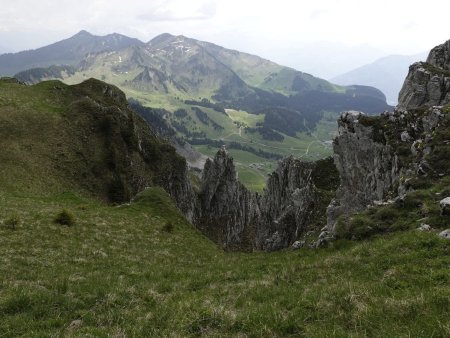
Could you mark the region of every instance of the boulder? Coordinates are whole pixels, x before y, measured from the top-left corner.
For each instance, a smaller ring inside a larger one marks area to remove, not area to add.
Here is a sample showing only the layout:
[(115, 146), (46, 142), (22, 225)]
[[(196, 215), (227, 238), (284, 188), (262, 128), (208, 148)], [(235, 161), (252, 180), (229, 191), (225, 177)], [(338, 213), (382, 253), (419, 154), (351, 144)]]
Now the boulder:
[(422, 231), (431, 231), (432, 229), (430, 225), (423, 223), (417, 228), (417, 230)]
[(301, 248), (305, 245), (305, 241), (295, 241), (291, 246), (292, 250), (297, 250)]
[(439, 237), (447, 239), (450, 239), (450, 229), (446, 229), (448, 230), (445, 230), (439, 233)]
[(450, 215), (450, 197), (446, 197), (439, 202), (441, 210), (441, 215)]

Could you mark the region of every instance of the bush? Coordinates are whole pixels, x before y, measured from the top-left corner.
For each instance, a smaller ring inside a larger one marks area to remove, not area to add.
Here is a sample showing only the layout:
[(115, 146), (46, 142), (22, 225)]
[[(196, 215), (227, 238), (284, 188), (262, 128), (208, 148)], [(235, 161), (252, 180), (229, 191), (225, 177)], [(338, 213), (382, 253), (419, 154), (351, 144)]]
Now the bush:
[(20, 222), (20, 220), (19, 216), (15, 214), (16, 215), (12, 215), (11, 217), (4, 221), (4, 225), (12, 229), (16, 229)]
[(163, 231), (168, 233), (172, 233), (174, 229), (174, 226), (172, 222), (171, 221), (167, 221), (165, 225), (162, 228)]
[(407, 184), (407, 187), (410, 187), (415, 190), (422, 189), (427, 189), (433, 186), (433, 184), (429, 179), (420, 177), (414, 177), (409, 180)]
[(391, 225), (396, 219), (400, 217), (400, 215), (399, 211), (392, 207), (383, 207), (377, 209), (375, 215), (374, 213), (374, 218), (381, 221), (386, 222)]
[(55, 223), (63, 225), (72, 226), (75, 224), (75, 218), (73, 214), (69, 210), (65, 209), (63, 209), (57, 214), (54, 220)]
[(349, 218), (342, 217), (338, 219), (335, 230), (337, 239), (359, 240), (368, 238), (373, 235), (376, 231), (377, 227), (370, 218), (362, 214), (357, 214)]
[(376, 232), (376, 227), (373, 223), (371, 219), (368, 218), (363, 215), (355, 215), (350, 221), (350, 227), (349, 229), (351, 238), (349, 239), (364, 239), (368, 238)]

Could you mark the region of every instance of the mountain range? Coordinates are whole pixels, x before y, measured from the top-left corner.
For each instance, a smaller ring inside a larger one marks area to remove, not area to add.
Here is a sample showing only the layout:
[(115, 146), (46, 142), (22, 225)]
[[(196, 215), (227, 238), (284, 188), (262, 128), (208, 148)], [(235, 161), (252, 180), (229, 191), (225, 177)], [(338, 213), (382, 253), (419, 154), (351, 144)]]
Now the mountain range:
[(11, 76), (20, 71), (32, 68), (62, 64), (69, 65), (77, 65), (84, 56), (90, 53), (107, 50), (115, 50), (132, 45), (140, 45), (144, 43), (136, 39), (115, 33), (104, 36), (95, 36), (83, 30), (69, 38), (35, 50), (28, 50), (16, 53), (7, 53), (0, 56), (0, 75), (5, 76)]
[(176, 131), (177, 137), (183, 142), (188, 142), (204, 155), (211, 156), (210, 146), (225, 144), (236, 149), (235, 155), (242, 154), (241, 166), (238, 170), (244, 179), (246, 172), (252, 177), (250, 181), (258, 182), (260, 187), (264, 185), (265, 175), (272, 171), (278, 157), (293, 154), (311, 159), (318, 159), (331, 153), (330, 142), (336, 129), (333, 115), (345, 110), (360, 110), (371, 114), (390, 109), (382, 92), (370, 86), (340, 86), (306, 73), (274, 63), (254, 55), (224, 48), (211, 43), (180, 36), (161, 34), (146, 43), (117, 34), (112, 34), (102, 37), (82, 31), (73, 37), (36, 50), (0, 56), (0, 74), (9, 75), (17, 72), (14, 76), (21, 81), (31, 84), (45, 80), (58, 79), (68, 84), (76, 84), (91, 78), (96, 78), (115, 85), (141, 105), (159, 109), (160, 114)]
[[(200, 96), (214, 99), (229, 104), (237, 104), (247, 108), (252, 105), (251, 100), (264, 101), (261, 97), (273, 93), (291, 96), (302, 94), (302, 101), (308, 101), (304, 94), (309, 92), (313, 94), (350, 94), (344, 99), (357, 108), (358, 103), (352, 102), (354, 97), (369, 97), (377, 100), (380, 107), (383, 103), (383, 94), (375, 90), (357, 87), (345, 87), (333, 85), (327, 81), (293, 69), (281, 66), (256, 56), (223, 48), (213, 44), (184, 37), (167, 34), (160, 35), (145, 44), (140, 41), (117, 34), (112, 34), (102, 37), (92, 35), (84, 30), (69, 39), (32, 51), (3, 55), (0, 59), (0, 74), (9, 75), (38, 66), (62, 65), (75, 66), (75, 74), (73, 79), (61, 75), (66, 81), (75, 80), (79, 77), (99, 76), (104, 80), (117, 84), (126, 89), (145, 92), (187, 96), (191, 99)], [(18, 77), (26, 82), (41, 81), (43, 77), (27, 78), (27, 74), (19, 73)], [(371, 102), (366, 109), (369, 113), (381, 110)], [(283, 101), (283, 97), (276, 95), (273, 99)], [(321, 102), (321, 108), (329, 108), (326, 103)], [(284, 105), (288, 106), (297, 104), (285, 102)], [(333, 102), (336, 107), (344, 103)], [(303, 103), (301, 110), (308, 110)], [(340, 95), (330, 98), (334, 101)]]
[(372, 63), (362, 66), (350, 71), (332, 78), (329, 80), (334, 83), (342, 85), (348, 85), (357, 84), (375, 87), (379, 89), (386, 95), (387, 101), (389, 104), (396, 105), (398, 101), (398, 96), (404, 80), (408, 72), (409, 65), (415, 62), (426, 59), (427, 53), (423, 53), (412, 55), (391, 55), (378, 59)]

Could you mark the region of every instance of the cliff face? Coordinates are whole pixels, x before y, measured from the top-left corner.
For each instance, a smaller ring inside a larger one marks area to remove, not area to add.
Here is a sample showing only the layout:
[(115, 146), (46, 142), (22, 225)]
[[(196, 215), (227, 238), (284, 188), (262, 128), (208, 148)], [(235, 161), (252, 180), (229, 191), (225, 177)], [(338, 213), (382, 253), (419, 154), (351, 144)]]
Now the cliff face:
[(439, 179), (449, 174), (450, 169), (447, 160), (450, 156), (448, 133), (449, 128), (450, 76), (450, 40), (431, 51), (426, 63), (417, 63), (412, 65), (399, 97), (399, 106), (392, 112), (386, 112), (376, 117), (370, 117), (358, 112), (344, 112), (338, 121), (339, 128), (337, 137), (334, 142), (334, 158), (341, 182), (334, 199), (327, 209), (327, 222), (329, 229), (333, 230), (339, 215), (349, 215), (363, 210), (370, 204), (389, 203), (389, 199), (401, 199), (411, 187), (408, 182), (412, 179), (424, 177), (430, 180)]
[[(417, 63), (411, 66), (399, 99), (399, 107), (392, 112), (385, 112), (378, 116), (367, 116), (363, 113), (352, 111), (343, 113), (338, 122), (338, 135), (334, 141), (334, 162), (339, 177), (334, 176), (334, 166), (328, 162), (305, 163), (291, 157), (281, 160), (275, 172), (270, 175), (263, 195), (251, 193), (237, 180), (233, 161), (225, 149), (220, 150), (212, 161), (208, 160), (205, 166), (198, 202), (195, 206), (193, 221), (204, 233), (227, 249), (253, 249), (271, 251), (287, 247), (297, 240), (306, 238), (306, 234), (316, 231), (324, 224), (323, 215), (327, 216), (327, 229), (322, 232), (316, 244), (334, 232), (337, 219), (340, 215), (349, 216), (364, 210), (367, 206), (388, 203), (403, 198), (411, 187), (410, 180), (419, 177), (440, 178), (449, 174), (450, 169), (446, 158), (450, 158), (450, 144), (448, 138), (450, 102), (450, 41), (433, 49), (426, 63)], [(341, 183), (334, 196), (337, 181)]]
[(418, 62), (410, 66), (409, 71), (399, 95), (398, 109), (414, 109), (426, 107), (427, 108), (434, 106), (447, 105), (450, 101), (450, 40), (445, 43), (432, 49), (427, 59), (427, 62)]
[[(204, 170), (194, 224), (208, 236), (226, 249), (255, 250), (273, 251), (287, 247), (292, 244), (295, 240), (303, 238), (308, 230), (317, 230), (317, 215), (325, 212), (325, 207), (329, 200), (329, 196), (323, 193), (326, 189), (317, 189), (313, 180), (320, 175), (314, 175), (319, 171), (316, 163), (306, 163), (292, 157), (288, 157), (280, 162), (276, 171), (271, 174), (268, 180), (266, 189), (262, 195), (248, 191), (237, 179), (233, 160), (225, 149), (220, 149), (213, 160), (207, 160)], [(331, 162), (324, 162), (324, 166), (331, 167), (330, 172), (334, 173), (334, 168)]]
[(362, 124), (360, 120), (365, 117), (363, 113), (351, 111), (343, 113), (338, 121), (338, 134), (333, 144), (335, 166), (339, 172), (341, 182), (336, 194), (336, 198), (327, 209), (328, 219), (328, 224), (332, 225), (340, 214), (348, 214), (360, 211), (375, 201), (381, 201), (399, 179), (399, 169), (398, 158), (390, 145), (385, 142), (383, 131), (367, 125)]
[(312, 173), (314, 165), (310, 163), (303, 162), (292, 157), (289, 157), (282, 160), (275, 171), (271, 174), (267, 182), (267, 188), (261, 200), (261, 212), (258, 221), (256, 240), (256, 245), (257, 249), (270, 251), (284, 248), (288, 246), (305, 233), (312, 218), (312, 209), (317, 196), (312, 177)]
[(199, 206), (195, 223), (206, 235), (226, 248), (231, 248), (242, 249), (252, 246), (252, 227), (259, 215), (259, 196), (248, 191), (237, 179), (233, 160), (225, 149), (220, 149), (213, 160), (207, 160), (203, 171), (201, 190), (199, 196)]
[[(124, 93), (116, 87), (94, 79), (93, 78), (71, 88), (82, 98), (71, 103), (69, 117), (71, 124), (78, 126), (70, 130), (73, 140), (98, 140), (101, 146), (90, 141), (78, 143), (73, 141), (73, 152), (83, 154), (83, 158), (102, 158), (100, 164), (91, 159), (94, 164), (93, 175), (102, 178), (87, 186), (91, 189), (104, 190), (108, 198), (113, 202), (126, 202), (147, 186), (156, 185), (162, 186), (174, 199), (178, 207), (186, 216), (188, 220), (192, 221), (196, 204), (196, 198), (187, 177), (188, 169), (186, 162), (181, 156), (177, 155), (174, 148), (155, 134), (149, 127), (148, 123), (132, 110), (129, 106)], [(80, 182), (89, 182), (94, 180), (87, 179), (93, 174), (81, 172)]]

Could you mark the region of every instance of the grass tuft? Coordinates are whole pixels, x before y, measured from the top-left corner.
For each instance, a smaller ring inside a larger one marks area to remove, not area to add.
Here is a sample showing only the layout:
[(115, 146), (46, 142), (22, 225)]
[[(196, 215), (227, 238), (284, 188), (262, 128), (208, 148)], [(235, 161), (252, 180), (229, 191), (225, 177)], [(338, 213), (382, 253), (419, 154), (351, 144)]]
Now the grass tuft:
[(71, 226), (75, 225), (75, 218), (74, 214), (70, 211), (66, 209), (62, 209), (56, 216), (54, 220), (55, 223), (63, 225)]
[(171, 221), (167, 221), (163, 227), (162, 226), (162, 231), (166, 232), (167, 233), (172, 233), (174, 230), (174, 226), (172, 222)]
[(11, 216), (3, 222), (4, 226), (5, 226), (11, 229), (16, 229), (17, 227), (20, 223), (20, 218), (18, 214), (14, 214)]

